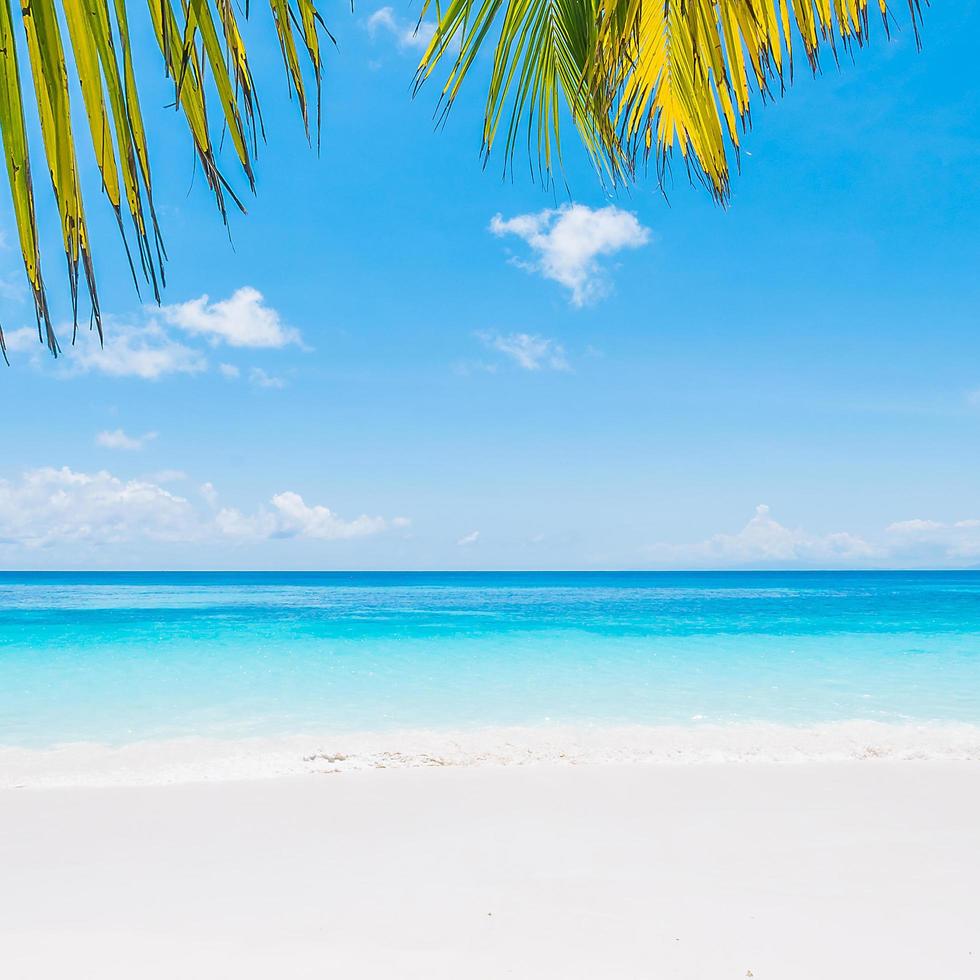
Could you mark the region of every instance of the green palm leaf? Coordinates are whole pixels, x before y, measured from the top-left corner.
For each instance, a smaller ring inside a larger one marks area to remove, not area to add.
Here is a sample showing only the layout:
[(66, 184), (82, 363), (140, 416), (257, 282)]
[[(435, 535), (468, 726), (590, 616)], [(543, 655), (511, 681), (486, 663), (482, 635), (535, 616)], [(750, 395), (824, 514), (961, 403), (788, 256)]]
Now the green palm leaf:
[[(25, 88), (10, 0), (0, 0), (0, 127), (21, 252), (36, 309), (39, 335), (55, 356), (60, 350), (51, 324), (41, 262), (26, 114), (36, 113), (60, 223), (76, 330), (79, 310), (79, 280), (83, 279), (96, 329), (102, 337), (102, 323), (78, 163), (69, 81), (74, 76), (81, 92), (88, 132), (101, 178), (101, 188), (115, 214), (138, 290), (142, 278), (159, 302), (165, 254), (153, 203), (151, 170), (127, 23), (127, 0), (75, 0), (24, 0), (21, 10), (23, 37), (32, 88)], [(176, 10), (168, 0), (147, 0), (148, 11), (167, 72), (175, 87), (175, 103), (186, 124), (222, 217), (226, 218), (226, 197), (244, 211), (244, 206), (218, 168), (205, 94), (213, 87), (220, 110), (220, 126), (227, 130), (245, 178), (254, 187), (253, 163), (257, 145), (257, 102), (246, 50), (231, 0), (182, 0)], [(317, 90), (318, 116), (322, 66), (317, 25), (323, 25), (311, 0), (271, 0), (272, 13), (289, 77), (308, 130), (308, 102), (299, 50), (312, 64)], [(134, 236), (138, 261), (134, 261), (127, 237)], [(62, 21), (67, 29), (67, 44), (62, 35)], [(0, 349), (6, 354), (0, 329)]]
[[(559, 122), (564, 112), (580, 132), (591, 155), (612, 176), (631, 175), (642, 160), (654, 155), (661, 175), (675, 151), (721, 202), (729, 193), (731, 163), (755, 98), (765, 99), (792, 79), (794, 44), (801, 44), (811, 70), (817, 71), (822, 50), (863, 46), (869, 35), (869, 0), (579, 0), (452, 0), (445, 6), (426, 0), (436, 19), (436, 31), (419, 67), (418, 81), (428, 80), (443, 61), (450, 65), (441, 96), (450, 106), (484, 45), (494, 45), (493, 65), (484, 125), (485, 156), (503, 131), (505, 160), (510, 162), (519, 125), (526, 123), (545, 171), (560, 157)], [(917, 42), (921, 14), (919, 0), (906, 0)], [(890, 16), (884, 0), (874, 0), (888, 32)]]
[(600, 42), (601, 3), (597, 0), (453, 0), (442, 10), (436, 0), (426, 0), (421, 15), (434, 8), (437, 18), (437, 30), (422, 59), (416, 78), (416, 91), (451, 52), (456, 52), (442, 91), (442, 111), (449, 111), (486, 40), (496, 37), (484, 119), (483, 154), (488, 157), (503, 128), (505, 165), (511, 165), (524, 133), (527, 150), (544, 176), (550, 173), (561, 158), (560, 126), (563, 114), (568, 113), (587, 151), (601, 168), (614, 178), (622, 177), (629, 165), (607, 109), (609, 96), (590, 80), (590, 70)]

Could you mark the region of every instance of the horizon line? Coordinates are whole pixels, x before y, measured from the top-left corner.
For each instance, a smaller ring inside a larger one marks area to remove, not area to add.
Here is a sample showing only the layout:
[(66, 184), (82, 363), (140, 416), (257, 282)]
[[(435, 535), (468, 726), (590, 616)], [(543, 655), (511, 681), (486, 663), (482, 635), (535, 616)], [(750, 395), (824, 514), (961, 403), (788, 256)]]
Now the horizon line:
[(702, 574), (837, 574), (980, 573), (980, 566), (954, 568), (932, 567), (803, 568), (797, 567), (681, 568), (660, 568), (542, 569), (494, 568), (467, 569), (459, 568), (433, 569), (414, 568), (406, 569), (382, 568), (374, 569), (224, 568), (158, 568), (144, 569), (120, 568), (0, 569), (0, 576), (14, 575), (129, 574), (197, 574), (206, 575), (229, 574), (338, 575), (474, 575), (497, 574), (530, 575), (557, 575)]

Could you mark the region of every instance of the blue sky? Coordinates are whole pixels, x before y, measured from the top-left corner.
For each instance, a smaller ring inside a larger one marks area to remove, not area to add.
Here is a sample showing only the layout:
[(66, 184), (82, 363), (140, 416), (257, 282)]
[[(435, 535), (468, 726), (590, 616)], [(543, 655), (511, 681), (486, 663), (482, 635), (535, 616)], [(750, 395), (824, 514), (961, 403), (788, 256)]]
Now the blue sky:
[[(269, 140), (258, 161), (258, 193), (227, 234), (213, 210), (160, 73), (145, 72), (144, 108), (154, 125), (156, 196), (170, 258), (164, 310), (139, 305), (105, 204), (88, 194), (108, 340), (101, 356), (86, 335), (55, 364), (17, 332), (32, 323), (17, 254), (9, 245), (0, 251), (0, 313), (14, 350), (2, 378), (7, 422), (0, 485), (0, 560), (5, 568), (531, 568), (955, 566), (980, 564), (980, 275), (980, 82), (971, 68), (980, 8), (967, 2), (927, 9), (920, 55), (907, 29), (816, 78), (802, 77), (781, 102), (757, 108), (730, 207), (722, 211), (677, 171), (666, 201), (651, 175), (627, 194), (606, 195), (581, 155), (568, 153), (568, 195), (479, 163), (480, 77), (438, 133), (432, 126), (436, 87), (411, 99), (413, 7), (325, 10), (340, 47), (326, 56), (321, 154), (307, 149), (263, 11), (253, 10), (249, 34)], [(69, 316), (51, 237), (46, 271), (60, 324)], [(5, 201), (0, 226), (8, 243), (16, 240)]]

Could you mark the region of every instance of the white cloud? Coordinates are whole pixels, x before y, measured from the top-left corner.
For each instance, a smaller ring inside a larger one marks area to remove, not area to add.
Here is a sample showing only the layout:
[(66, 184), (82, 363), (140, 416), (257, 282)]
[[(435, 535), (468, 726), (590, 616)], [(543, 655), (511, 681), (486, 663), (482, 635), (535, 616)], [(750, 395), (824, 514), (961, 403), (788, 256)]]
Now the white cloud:
[(183, 303), (161, 307), (161, 314), (167, 322), (189, 333), (202, 336), (214, 344), (222, 342), (234, 347), (279, 348), (292, 343), (301, 344), (299, 332), (284, 325), (278, 311), (264, 304), (262, 294), (252, 287), (244, 286), (235, 291), (230, 298), (211, 303), (207, 295)]
[[(264, 303), (261, 293), (247, 285), (235, 291), (230, 298), (211, 303), (207, 295), (179, 304), (164, 306), (158, 311), (148, 310), (134, 320), (105, 316), (104, 321), (105, 345), (100, 345), (96, 331), (79, 329), (76, 344), (66, 343), (54, 376), (66, 378), (79, 373), (98, 372), (116, 377), (133, 377), (156, 380), (167, 375), (203, 373), (209, 367), (206, 355), (200, 346), (192, 346), (174, 336), (177, 330), (215, 346), (220, 343), (242, 348), (280, 348), (290, 344), (303, 345), (299, 332), (284, 324), (278, 312)], [(37, 329), (25, 327), (4, 334), (8, 351), (15, 353), (29, 352), (33, 363), (40, 364), (43, 348), (38, 342)], [(282, 381), (259, 368), (253, 368), (249, 378), (254, 384), (265, 387), (282, 387)], [(224, 378), (233, 379), (241, 376), (241, 369), (231, 363), (219, 363), (218, 370)], [(59, 333), (70, 336), (71, 326), (60, 328)]]
[(846, 532), (817, 535), (802, 529), (788, 528), (772, 518), (768, 505), (760, 504), (747, 524), (737, 533), (719, 533), (700, 543), (685, 546), (659, 545), (650, 550), (657, 563), (682, 567), (737, 567), (767, 565), (787, 566), (798, 565), (838, 567), (842, 565), (865, 564), (884, 557), (884, 553), (861, 538)]
[(453, 373), (462, 377), (466, 377), (476, 374), (484, 374), (482, 373), (495, 374), (498, 370), (498, 365), (494, 363), (490, 363), (476, 360), (463, 360), (454, 362), (451, 366)]
[(435, 32), (435, 25), (429, 21), (424, 21), (419, 24), (410, 23), (399, 18), (389, 5), (375, 11), (366, 19), (366, 28), (372, 40), (383, 34), (391, 36), (400, 48), (424, 51), (428, 46)]
[(117, 322), (107, 318), (105, 325), (105, 347), (100, 346), (98, 337), (94, 332), (80, 331), (76, 344), (65, 351), (66, 360), (72, 370), (85, 373), (94, 371), (117, 377), (137, 377), (153, 381), (165, 375), (182, 373), (193, 374), (206, 370), (207, 362), (202, 353), (170, 338), (158, 323), (152, 320), (141, 326)]
[(247, 515), (235, 508), (222, 508), (217, 514), (215, 519), (216, 525), (221, 533), (228, 537), (242, 539), (255, 539), (271, 537), (274, 528), (274, 522), (264, 512), (260, 515)]
[(344, 520), (324, 505), (308, 506), (299, 494), (287, 490), (272, 497), (270, 509), (261, 509), (253, 515), (246, 515), (233, 508), (224, 508), (215, 516), (218, 527), (226, 535), (239, 538), (290, 538), (301, 537), (323, 540), (348, 539), (378, 533), (389, 527), (384, 518), (362, 515), (352, 520)]
[(130, 436), (120, 429), (109, 431), (101, 431), (96, 438), (97, 444), (104, 448), (117, 450), (134, 451), (143, 449), (147, 443), (157, 438), (157, 432), (147, 432), (140, 436)]
[(641, 247), (649, 241), (650, 233), (638, 220), (634, 214), (611, 205), (596, 210), (580, 204), (565, 204), (561, 208), (520, 215), (506, 220), (499, 213), (491, 220), (490, 231), (497, 236), (513, 234), (525, 241), (531, 248), (534, 258), (529, 262), (518, 262), (522, 266), (562, 285), (570, 291), (572, 303), (579, 307), (602, 296), (608, 290), (606, 276), (598, 261), (599, 256), (609, 256), (624, 249)]
[(209, 482), (199, 489), (207, 508), (171, 492), (149, 478), (125, 480), (105, 470), (92, 473), (76, 472), (67, 467), (44, 467), (25, 472), (17, 480), (0, 480), (0, 549), (16, 547), (33, 550), (67, 544), (73, 547), (135, 544), (144, 541), (197, 542), (227, 539), (278, 539), (345, 540), (377, 534), (391, 527), (406, 528), (409, 519), (400, 517), (389, 523), (383, 518), (364, 515), (347, 521), (322, 504), (308, 505), (299, 494), (288, 490), (274, 495), (269, 504), (248, 515), (230, 507), (217, 510), (217, 492)]
[(146, 475), (144, 479), (152, 483), (163, 484), (185, 481), (188, 477), (186, 472), (178, 469), (163, 469)]
[(29, 549), (42, 548), (61, 543), (85, 543), (98, 545), (145, 540), (192, 540), (202, 532), (196, 516), (188, 501), (150, 482), (142, 480), (123, 480), (104, 470), (90, 474), (75, 472), (68, 468), (45, 467), (26, 472), (18, 481), (0, 480), (0, 542), (6, 545), (16, 544)]
[(374, 37), (380, 32), (393, 33), (397, 31), (397, 23), (393, 8), (389, 6), (385, 6), (373, 12), (366, 20), (366, 27), (370, 35)]
[(385, 529), (387, 525), (383, 518), (364, 515), (349, 521), (342, 520), (328, 508), (322, 505), (308, 506), (299, 494), (292, 492), (283, 492), (272, 497), (272, 505), (278, 513), (279, 525), (276, 536), (301, 536), (322, 539), (350, 538), (377, 533)]
[(8, 353), (32, 352), (43, 347), (43, 343), (40, 339), (37, 328), (25, 327), (4, 331), (4, 342)]
[(249, 380), (254, 386), (263, 388), (280, 389), (285, 388), (285, 382), (280, 378), (269, 374), (260, 367), (252, 367), (249, 373)]
[(753, 518), (737, 533), (718, 533), (704, 541), (688, 545), (658, 545), (647, 552), (657, 567), (727, 568), (732, 567), (826, 567), (957, 568), (980, 564), (980, 519), (966, 519), (948, 522), (918, 518), (893, 522), (870, 539), (847, 532), (815, 534), (804, 529), (786, 527), (773, 518), (767, 506), (759, 505)]
[(939, 522), (929, 520), (913, 519), (891, 523), (886, 529), (887, 532), (900, 534), (907, 533), (919, 533), (919, 532), (936, 530), (945, 527)]
[(928, 519), (911, 519), (892, 523), (886, 530), (890, 537), (890, 549), (895, 556), (907, 556), (911, 563), (944, 565), (968, 564), (980, 561), (980, 519), (966, 519), (950, 522), (945, 522)]
[(200, 486), (199, 491), (204, 500), (213, 508), (217, 506), (218, 498), (218, 494), (215, 488), (211, 482), (206, 482)]
[(461, 547), (465, 547), (473, 545), (477, 543), (480, 537), (480, 530), (475, 530), (458, 539), (457, 545)]
[(542, 336), (523, 333), (513, 333), (505, 335), (480, 331), (477, 335), (486, 346), (507, 356), (524, 369), (534, 371), (544, 368), (549, 368), (553, 370), (566, 371), (570, 369), (563, 347), (554, 340)]

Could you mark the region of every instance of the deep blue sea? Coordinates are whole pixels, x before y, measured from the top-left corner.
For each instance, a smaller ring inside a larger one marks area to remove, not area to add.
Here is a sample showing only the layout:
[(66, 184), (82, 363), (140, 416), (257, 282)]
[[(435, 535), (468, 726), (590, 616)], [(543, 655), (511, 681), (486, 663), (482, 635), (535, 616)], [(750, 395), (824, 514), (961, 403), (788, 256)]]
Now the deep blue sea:
[(953, 721), (980, 724), (980, 573), (0, 573), (0, 745), (36, 747), (81, 740), (114, 744), (191, 735), (231, 738), (313, 732), (350, 732), (548, 724), (698, 725), (756, 721), (798, 725), (858, 719), (888, 722)]

